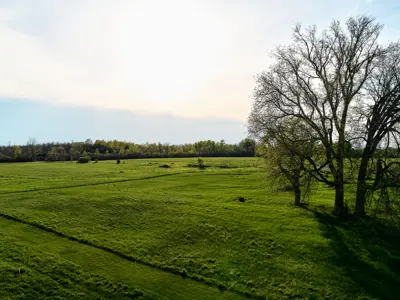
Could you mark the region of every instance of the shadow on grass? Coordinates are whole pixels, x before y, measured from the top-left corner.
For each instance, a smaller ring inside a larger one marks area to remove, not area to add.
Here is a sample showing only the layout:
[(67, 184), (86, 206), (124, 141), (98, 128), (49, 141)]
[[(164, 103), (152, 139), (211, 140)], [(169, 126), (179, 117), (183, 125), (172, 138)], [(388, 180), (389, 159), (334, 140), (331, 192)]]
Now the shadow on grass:
[(327, 213), (309, 209), (314, 213), (320, 224), (320, 228), (324, 237), (330, 239), (330, 247), (337, 254), (333, 257), (330, 257), (328, 262), (342, 268), (346, 273), (348, 277), (352, 279), (357, 286), (347, 285), (342, 286), (347, 289), (346, 294), (352, 294), (356, 296), (357, 291), (363, 290), (368, 296), (379, 299), (400, 299), (400, 230), (387, 224), (384, 224), (372, 219), (367, 219), (359, 221), (353, 220), (345, 220), (337, 218)]

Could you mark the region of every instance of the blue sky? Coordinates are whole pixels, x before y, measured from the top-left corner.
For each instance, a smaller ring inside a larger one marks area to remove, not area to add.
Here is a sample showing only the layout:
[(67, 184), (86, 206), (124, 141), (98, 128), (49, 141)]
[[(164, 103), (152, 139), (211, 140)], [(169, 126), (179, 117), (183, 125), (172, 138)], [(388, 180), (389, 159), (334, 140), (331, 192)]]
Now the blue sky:
[(364, 13), (374, 16), (385, 25), (382, 42), (400, 38), (400, 3), (396, 0), (271, 0), (267, 1), (225, 0), (125, 0), (24, 0), (0, 0), (0, 107), (3, 132), (0, 136), (0, 143), (24, 143), (32, 135), (42, 142), (93, 139), (118, 139), (138, 142), (155, 141), (177, 143), (191, 142), (200, 139), (224, 139), (228, 142), (236, 142), (246, 136), (245, 121), (250, 109), (255, 75), (268, 67), (271, 52), (276, 45), (289, 43), (292, 29), (296, 22), (324, 27), (333, 19), (345, 20), (352, 15)]
[(243, 123), (237, 120), (218, 118), (189, 118), (173, 116), (169, 114), (139, 114), (125, 110), (95, 108), (91, 107), (76, 107), (28, 101), (3, 100), (0, 105), (0, 126), (4, 129), (1, 135), (2, 144), (25, 144), (29, 137), (35, 137), (42, 142), (54, 142), (83, 141), (89, 138), (94, 139), (114, 139), (128, 141), (133, 141), (137, 143), (156, 142), (168, 142), (178, 144), (188, 142), (193, 142), (203, 139), (210, 139), (218, 141), (223, 139), (227, 142), (234, 143), (247, 134)]

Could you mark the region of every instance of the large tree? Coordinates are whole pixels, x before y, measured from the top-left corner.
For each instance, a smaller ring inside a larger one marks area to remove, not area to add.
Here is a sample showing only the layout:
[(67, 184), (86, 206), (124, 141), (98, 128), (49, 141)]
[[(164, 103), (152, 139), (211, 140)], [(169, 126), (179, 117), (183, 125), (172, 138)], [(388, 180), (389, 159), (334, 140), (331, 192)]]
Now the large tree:
[[(344, 27), (339, 21), (333, 21), (327, 30), (319, 34), (315, 26), (304, 30), (299, 26), (295, 27), (292, 45), (277, 48), (273, 55), (275, 61), (266, 72), (261, 73), (258, 77), (253, 107), (249, 120), (250, 130), (262, 135), (265, 128), (272, 124), (276, 126), (291, 119), (301, 119), (310, 129), (309, 133), (324, 149), (323, 159), (316, 159), (311, 156), (307, 158), (315, 178), (335, 188), (335, 197), (334, 214), (341, 214), (345, 211), (344, 202), (344, 165), (348, 141), (360, 138), (349, 124), (356, 121), (364, 123), (364, 137), (377, 131), (370, 128), (374, 112), (381, 117), (386, 113), (380, 108), (374, 108), (371, 85), (375, 84), (379, 86), (385, 84), (378, 78), (384, 73), (385, 67), (390, 61), (396, 61), (398, 44), (380, 45), (377, 41), (383, 26), (368, 17), (349, 18)], [(374, 104), (381, 101), (385, 107), (391, 102), (399, 106), (387, 97), (376, 97)], [(385, 126), (399, 121), (395, 118), (388, 120), (384, 117)], [(321, 171), (325, 166), (330, 169), (330, 176)], [(373, 155), (376, 148), (372, 147), (367, 155)], [(388, 108), (387, 113), (391, 115), (394, 108)], [(395, 89), (394, 84), (387, 89)], [(365, 141), (362, 147), (367, 147)]]

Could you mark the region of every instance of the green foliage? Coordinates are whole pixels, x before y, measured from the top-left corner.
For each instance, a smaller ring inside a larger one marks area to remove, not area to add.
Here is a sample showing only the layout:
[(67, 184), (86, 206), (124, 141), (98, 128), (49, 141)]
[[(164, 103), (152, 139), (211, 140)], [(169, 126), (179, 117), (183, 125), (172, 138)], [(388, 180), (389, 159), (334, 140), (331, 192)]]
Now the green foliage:
[(200, 156), (197, 160), (197, 163), (198, 167), (202, 169), (203, 167), (204, 169), (204, 161)]
[(79, 158), (77, 162), (78, 163), (82, 164), (87, 163), (89, 163), (91, 159), (89, 156), (83, 156)]
[(178, 158), (203, 156), (212, 157), (249, 157), (254, 156), (254, 149), (255, 141), (250, 139), (246, 139), (237, 144), (228, 144), (223, 140), (217, 142), (209, 140), (205, 141), (200, 141), (193, 144), (173, 145), (166, 143), (154, 143), (138, 144), (114, 140), (109, 141), (101, 140), (92, 141), (88, 139), (84, 142), (60, 143), (48, 143), (38, 144), (35, 139), (31, 139), (27, 145), (19, 146), (0, 146), (0, 153), (12, 157), (12, 161), (30, 161), (34, 160), (59, 161), (76, 160), (83, 156), (89, 156), (103, 160), (111, 160), (135, 158), (163, 158), (174, 157)]
[(248, 138), (246, 138), (239, 143), (239, 147), (243, 152), (254, 155), (255, 152), (256, 142), (255, 140)]
[(10, 162), (12, 161), (12, 157), (5, 155), (0, 153), (0, 163), (6, 162)]
[(14, 146), (13, 151), (13, 156), (14, 160), (18, 161), (22, 155), (22, 151), (20, 147), (18, 146)]
[[(277, 186), (279, 190), (283, 189), (292, 191), (294, 195), (296, 205), (300, 205), (311, 190), (313, 179), (312, 167), (310, 167), (309, 158), (316, 159), (318, 151), (317, 152), (318, 145), (307, 135), (308, 129), (307, 124), (295, 119), (291, 119), (279, 124), (275, 123), (266, 128), (260, 144), (258, 155), (264, 158), (266, 166), (266, 170), (271, 179)], [(289, 185), (290, 189), (287, 188)]]

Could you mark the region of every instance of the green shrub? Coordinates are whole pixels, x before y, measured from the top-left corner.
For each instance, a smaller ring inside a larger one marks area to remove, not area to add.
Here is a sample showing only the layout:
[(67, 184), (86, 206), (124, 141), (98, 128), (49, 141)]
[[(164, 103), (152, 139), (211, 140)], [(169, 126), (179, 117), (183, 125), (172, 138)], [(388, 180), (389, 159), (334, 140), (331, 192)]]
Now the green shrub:
[(200, 156), (197, 160), (198, 164), (199, 169), (200, 168), (204, 168), (204, 161)]
[(0, 154), (0, 162), (11, 162), (12, 160), (12, 158), (11, 157), (6, 155)]
[(121, 161), (119, 159), (115, 162), (118, 164), (120, 164)]
[(84, 157), (80, 157), (77, 162), (78, 163), (90, 163), (88, 162), (92, 159), (88, 156), (82, 156)]
[(241, 202), (245, 202), (245, 198), (241, 196), (237, 197), (237, 199)]

